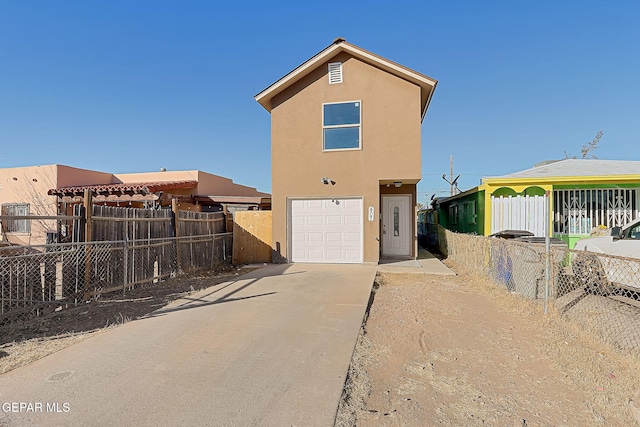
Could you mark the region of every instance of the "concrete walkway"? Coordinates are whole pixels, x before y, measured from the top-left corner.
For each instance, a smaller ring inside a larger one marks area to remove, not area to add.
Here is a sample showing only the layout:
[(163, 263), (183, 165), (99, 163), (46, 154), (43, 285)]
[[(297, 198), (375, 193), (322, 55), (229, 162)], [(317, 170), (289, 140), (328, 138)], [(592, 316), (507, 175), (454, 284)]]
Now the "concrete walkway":
[(455, 275), (455, 273), (447, 267), (437, 258), (425, 249), (419, 247), (419, 253), (417, 259), (408, 259), (404, 260), (400, 259), (382, 259), (377, 271), (391, 273), (417, 273), (443, 275)]
[(455, 274), (425, 250), (417, 260), (406, 261), (396, 260), (380, 266), (297, 264), (268, 266), (175, 302), (143, 319), (133, 321), (0, 376), (0, 426), (49, 425), (80, 426), (332, 426), (352, 355), (377, 271), (441, 274)]
[(129, 426), (332, 426), (376, 271), (376, 266), (348, 265), (294, 265), (268, 266), (180, 301), (144, 319), (131, 322), (0, 376), (0, 425)]

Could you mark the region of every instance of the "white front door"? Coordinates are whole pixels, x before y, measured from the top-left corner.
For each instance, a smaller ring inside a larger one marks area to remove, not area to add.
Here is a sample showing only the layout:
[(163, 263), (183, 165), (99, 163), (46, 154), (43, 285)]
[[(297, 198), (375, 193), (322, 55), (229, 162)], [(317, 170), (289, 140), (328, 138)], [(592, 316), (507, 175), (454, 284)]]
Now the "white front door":
[(383, 255), (401, 256), (411, 256), (412, 239), (411, 237), (413, 232), (411, 218), (411, 195), (401, 195), (383, 196), (383, 240), (382, 251)]

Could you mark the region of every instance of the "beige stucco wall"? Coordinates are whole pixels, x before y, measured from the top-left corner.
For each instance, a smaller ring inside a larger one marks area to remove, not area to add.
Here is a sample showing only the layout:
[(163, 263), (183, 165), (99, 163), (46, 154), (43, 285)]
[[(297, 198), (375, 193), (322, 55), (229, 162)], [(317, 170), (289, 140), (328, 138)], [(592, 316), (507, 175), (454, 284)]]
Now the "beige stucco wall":
[(256, 188), (250, 187), (235, 183), (230, 179), (200, 171), (199, 177), (198, 194), (205, 195), (228, 196), (259, 197), (268, 197), (269, 194), (257, 191)]
[[(365, 213), (370, 206), (374, 206), (376, 219), (370, 223), (364, 214), (364, 262), (378, 262), (380, 229), (380, 184), (399, 180), (406, 184), (416, 184), (421, 177), (420, 133), (421, 125), (420, 87), (341, 53), (320, 66), (296, 84), (279, 93), (272, 101), (272, 177), (273, 247), (283, 257), (287, 257), (287, 197), (322, 197), (363, 196)], [(361, 101), (362, 133), (361, 150), (322, 152), (322, 106), (324, 102)], [(343, 83), (330, 85), (327, 76), (327, 62), (343, 61)], [(336, 185), (322, 185), (321, 177), (328, 177), (335, 181)], [(405, 186), (407, 194), (415, 194), (415, 185)]]
[(129, 173), (120, 173), (114, 174), (115, 180), (114, 182), (123, 183), (161, 182), (168, 181), (198, 180), (198, 170), (187, 170), (185, 171), (175, 171), (153, 172)]
[(268, 194), (257, 191), (255, 188), (234, 183), (231, 179), (197, 170), (192, 170), (188, 171), (175, 171), (115, 174), (116, 182), (130, 183), (153, 182), (173, 181), (194, 180), (199, 182), (197, 188), (180, 191), (181, 190), (172, 190), (172, 193), (190, 195), (240, 196), (255, 197), (269, 196)]
[[(40, 166), (9, 168), (0, 169), (0, 204), (11, 203), (29, 203), (30, 215), (57, 215), (56, 197), (47, 195), (48, 190), (56, 187), (58, 176), (58, 165), (44, 165)], [(7, 233), (6, 238), (10, 243), (19, 245), (42, 244), (46, 243), (46, 231), (56, 231), (57, 226), (56, 221), (40, 220), (31, 220), (31, 233)], [(0, 236), (0, 240), (5, 238)]]
[[(113, 174), (56, 164), (50, 165), (32, 166), (0, 169), (0, 204), (9, 203), (29, 203), (30, 214), (37, 216), (57, 215), (57, 196), (50, 196), (46, 193), (51, 189), (69, 186), (77, 186), (97, 184), (107, 184), (113, 182)], [(46, 244), (46, 233), (57, 231), (56, 220), (31, 220), (31, 233), (7, 233), (7, 239), (13, 244), (28, 245)]]
[(58, 175), (57, 185), (50, 188), (57, 188), (73, 186), (79, 186), (101, 184), (108, 184), (113, 182), (113, 175), (110, 173), (84, 169), (63, 165), (57, 165)]

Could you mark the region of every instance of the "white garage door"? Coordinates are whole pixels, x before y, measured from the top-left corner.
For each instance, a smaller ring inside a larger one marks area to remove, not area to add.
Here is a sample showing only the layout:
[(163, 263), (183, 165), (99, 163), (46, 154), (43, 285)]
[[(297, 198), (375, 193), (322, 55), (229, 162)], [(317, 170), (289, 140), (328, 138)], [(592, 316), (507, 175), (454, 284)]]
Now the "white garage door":
[(363, 221), (362, 199), (308, 199), (304, 200), (291, 200), (290, 204), (291, 232), (291, 262), (330, 263), (362, 263), (363, 257), (363, 241), (362, 237)]

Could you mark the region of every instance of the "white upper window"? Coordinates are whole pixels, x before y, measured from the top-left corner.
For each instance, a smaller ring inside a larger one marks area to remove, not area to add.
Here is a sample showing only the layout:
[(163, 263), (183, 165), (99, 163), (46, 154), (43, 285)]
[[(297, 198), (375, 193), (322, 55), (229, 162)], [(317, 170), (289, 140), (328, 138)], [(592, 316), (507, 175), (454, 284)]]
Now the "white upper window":
[(350, 101), (352, 102), (330, 103), (323, 105), (323, 151), (336, 150), (361, 149), (361, 101)]
[(329, 83), (332, 84), (342, 83), (343, 79), (342, 70), (342, 63), (340, 62), (328, 63), (328, 69)]

